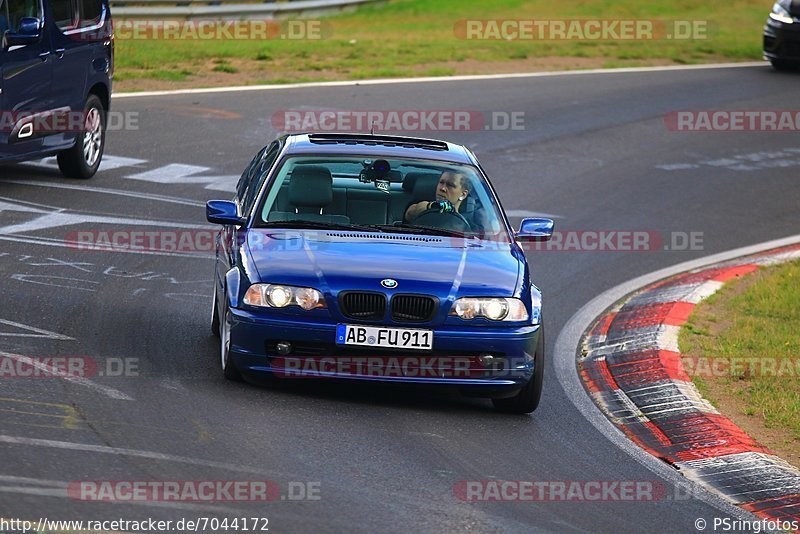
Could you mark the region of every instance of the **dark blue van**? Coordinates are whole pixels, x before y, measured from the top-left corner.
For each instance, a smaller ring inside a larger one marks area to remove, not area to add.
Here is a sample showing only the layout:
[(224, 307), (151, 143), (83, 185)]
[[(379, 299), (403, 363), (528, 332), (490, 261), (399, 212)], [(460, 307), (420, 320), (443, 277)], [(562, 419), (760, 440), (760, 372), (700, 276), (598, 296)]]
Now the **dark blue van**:
[(64, 175), (76, 178), (90, 178), (98, 169), (104, 151), (106, 119), (109, 109), (113, 68), (113, 32), (108, 0), (0, 0), (0, 71), (2, 75), (0, 90), (0, 164), (57, 155), (58, 165)]

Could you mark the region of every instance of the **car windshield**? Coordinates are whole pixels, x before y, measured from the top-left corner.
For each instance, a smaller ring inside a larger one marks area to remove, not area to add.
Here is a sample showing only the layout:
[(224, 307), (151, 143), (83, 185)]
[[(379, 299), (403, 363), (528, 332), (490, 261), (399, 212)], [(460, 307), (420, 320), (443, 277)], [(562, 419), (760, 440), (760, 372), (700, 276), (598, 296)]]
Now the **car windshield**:
[(497, 235), (505, 232), (505, 227), (487, 184), (479, 172), (472, 166), (412, 159), (381, 159), (353, 156), (306, 156), (286, 158), (271, 183), (257, 212), (256, 227), (275, 226), (364, 230), (473, 237), (481, 238), (489, 234)]

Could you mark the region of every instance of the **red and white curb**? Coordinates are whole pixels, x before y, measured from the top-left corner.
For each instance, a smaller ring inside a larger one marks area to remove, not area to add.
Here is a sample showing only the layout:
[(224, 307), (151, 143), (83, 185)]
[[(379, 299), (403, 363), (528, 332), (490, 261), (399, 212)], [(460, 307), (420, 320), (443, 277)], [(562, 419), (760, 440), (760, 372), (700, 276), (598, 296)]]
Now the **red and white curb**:
[(727, 281), (752, 272), (760, 267), (800, 259), (800, 244), (782, 248), (693, 270), (649, 285), (620, 302), (598, 319), (583, 340), (583, 356), (579, 362), (579, 371), (586, 387), (596, 403), (612, 422), (637, 444), (651, 454), (678, 469), (683, 475), (750, 512), (769, 520), (800, 520), (800, 471), (755, 441), (702, 397), (683, 368), (677, 341), (678, 332), (698, 303), (718, 290)]

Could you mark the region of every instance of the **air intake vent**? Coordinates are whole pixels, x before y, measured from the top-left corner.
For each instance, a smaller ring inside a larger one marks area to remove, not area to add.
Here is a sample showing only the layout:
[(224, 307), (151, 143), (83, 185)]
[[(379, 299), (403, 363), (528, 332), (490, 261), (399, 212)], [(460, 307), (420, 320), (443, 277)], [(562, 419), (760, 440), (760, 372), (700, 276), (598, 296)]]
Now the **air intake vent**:
[(442, 238), (408, 235), (390, 234), (368, 233), (343, 233), (329, 232), (325, 234), (329, 237), (352, 239), (379, 239), (397, 241), (409, 241), (431, 243), (442, 243)]
[(391, 309), (392, 319), (397, 322), (428, 322), (432, 320), (436, 312), (438, 305), (438, 300), (434, 297), (422, 295), (396, 295), (392, 298), (391, 305)]
[(383, 293), (365, 292), (345, 292), (339, 295), (339, 302), (342, 313), (347, 317), (360, 320), (380, 320), (385, 317), (386, 309), (386, 297)]

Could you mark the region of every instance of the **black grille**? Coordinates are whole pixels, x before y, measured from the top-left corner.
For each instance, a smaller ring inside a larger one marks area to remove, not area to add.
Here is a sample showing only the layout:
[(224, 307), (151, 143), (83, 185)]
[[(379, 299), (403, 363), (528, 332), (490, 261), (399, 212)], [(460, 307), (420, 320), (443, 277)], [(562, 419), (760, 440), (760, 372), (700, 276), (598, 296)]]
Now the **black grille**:
[(342, 313), (346, 316), (354, 319), (367, 320), (379, 320), (384, 318), (386, 310), (386, 296), (380, 293), (364, 292), (347, 292), (340, 295), (339, 300)]
[(427, 322), (432, 320), (436, 312), (438, 300), (433, 297), (420, 295), (396, 295), (392, 298), (391, 305), (391, 309), (392, 319), (397, 322)]

